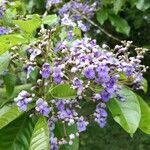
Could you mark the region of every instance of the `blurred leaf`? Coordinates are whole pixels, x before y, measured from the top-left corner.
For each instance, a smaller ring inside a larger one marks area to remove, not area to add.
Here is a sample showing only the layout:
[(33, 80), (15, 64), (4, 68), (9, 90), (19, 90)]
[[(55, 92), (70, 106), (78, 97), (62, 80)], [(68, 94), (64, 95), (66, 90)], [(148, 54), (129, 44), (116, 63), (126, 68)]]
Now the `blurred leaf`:
[(12, 121), (16, 119), (18, 117), (24, 113), (20, 111), (19, 110), (17, 106), (8, 106), (10, 107), (6, 106), (3, 106), (8, 108), (7, 109), (7, 111), (1, 115), (0, 116), (0, 129), (4, 127)]
[(142, 81), (143, 90), (146, 94), (148, 90), (148, 83), (146, 79), (144, 79), (143, 83)]
[(3, 74), (3, 73), (7, 68), (9, 64), (10, 58), (10, 54), (7, 52), (6, 52), (1, 55), (0, 56), (0, 75)]
[(129, 26), (127, 21), (126, 20), (122, 18), (117, 15), (111, 14), (109, 14), (109, 19), (112, 25), (115, 26), (117, 32), (119, 32), (127, 35), (128, 37), (130, 30), (130, 26)]
[(74, 27), (73, 32), (76, 37), (81, 38), (82, 35), (81, 31), (78, 27)]
[(65, 84), (61, 84), (56, 86), (52, 89), (51, 89), (49, 93), (48, 92), (48, 96), (50, 94), (52, 97), (57, 98), (64, 99), (68, 99), (75, 98), (77, 95), (76, 90), (73, 89), (69, 86), (71, 85)]
[(7, 96), (11, 96), (14, 90), (14, 89), (16, 82), (16, 78), (14, 74), (8, 73), (2, 78), (4, 79), (4, 83), (6, 88), (6, 93), (9, 95)]
[(35, 31), (36, 31), (37, 28), (39, 28), (42, 22), (39, 16), (40, 15), (34, 15), (33, 14), (32, 19), (24, 21), (25, 20), (14, 20), (14, 24), (19, 26), (21, 30), (22, 30), (27, 33), (31, 34)]
[(0, 131), (0, 150), (29, 150), (30, 139), (34, 128), (34, 126), (36, 122), (36, 118), (30, 117), (25, 115), (15, 120), (8, 125), (2, 129)]
[(146, 102), (139, 96), (138, 95), (139, 104), (140, 102), (141, 112), (141, 118), (139, 127), (144, 133), (149, 134), (150, 134), (150, 108)]
[(124, 4), (125, 4), (126, 0), (115, 0), (114, 4), (114, 8), (113, 8), (115, 12), (115, 14), (119, 14), (118, 13), (121, 9)]
[[(0, 112), (3, 112), (4, 113), (0, 113), (0, 129), (4, 127), (17, 118), (23, 114), (24, 112), (19, 110), (18, 108), (19, 107), (15, 105), (14, 107), (13, 105), (7, 106), (5, 105), (3, 109), (2, 107), (0, 110)], [(28, 110), (32, 109), (33, 107), (33, 105), (30, 105), (28, 108)], [(5, 112), (5, 108), (6, 106), (6, 110)], [(1, 109), (4, 110), (2, 111), (1, 110)]]
[(140, 107), (137, 96), (130, 90), (126, 88), (123, 88), (120, 92), (120, 93), (125, 99), (125, 101), (123, 102), (119, 100), (115, 99), (110, 100), (108, 104), (108, 107), (110, 111), (111, 112), (114, 119), (122, 128), (132, 136), (138, 128), (141, 117), (141, 112)]
[(11, 46), (8, 45), (4, 43), (0, 43), (0, 55), (4, 53), (9, 50)]
[(59, 122), (60, 123), (57, 123), (55, 127), (55, 131), (54, 131), (57, 138), (58, 136), (58, 139), (60, 139), (64, 137), (64, 134), (66, 134), (67, 139), (65, 140), (69, 141), (70, 140), (69, 137), (70, 134), (74, 134), (75, 136), (75, 140), (74, 138), (73, 143), (72, 145), (66, 144), (60, 147), (60, 150), (78, 150), (79, 148), (79, 137), (76, 136), (76, 134), (78, 131), (76, 125), (76, 124), (69, 126), (68, 126), (64, 124)]
[(133, 7), (136, 5), (137, 0), (131, 0), (129, 1), (132, 8)]
[(148, 9), (150, 6), (150, 0), (138, 0), (136, 4), (136, 7), (140, 10), (144, 11)]
[(0, 43), (9, 45), (10, 47), (20, 44), (27, 43), (27, 40), (25, 38), (18, 34), (10, 34), (6, 35), (0, 36)]
[(45, 117), (40, 117), (38, 121), (35, 126), (32, 136), (30, 144), (30, 146), (29, 150), (48, 150), (50, 149), (49, 138), (49, 131), (48, 124)]
[(106, 9), (101, 9), (103, 10), (98, 11), (96, 14), (97, 19), (100, 24), (103, 25), (104, 23), (108, 18), (108, 13)]
[(48, 15), (43, 18), (42, 21), (43, 24), (46, 24), (50, 26), (51, 25), (57, 23), (58, 19), (57, 15), (55, 14), (53, 15)]

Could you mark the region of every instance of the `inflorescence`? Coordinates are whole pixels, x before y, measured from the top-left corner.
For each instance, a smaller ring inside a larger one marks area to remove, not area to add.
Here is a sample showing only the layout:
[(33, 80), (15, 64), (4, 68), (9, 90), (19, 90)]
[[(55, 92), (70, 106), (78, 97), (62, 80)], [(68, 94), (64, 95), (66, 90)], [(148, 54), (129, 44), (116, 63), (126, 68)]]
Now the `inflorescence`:
[[(72, 146), (74, 138), (84, 131), (85, 131), (92, 118), (102, 129), (107, 123), (107, 110), (106, 103), (114, 98), (116, 98), (122, 101), (125, 99), (123, 98), (119, 91), (125, 85), (138, 89), (142, 88), (143, 74), (146, 70), (145, 66), (140, 64), (145, 52), (141, 49), (135, 48), (136, 56), (132, 56), (128, 51), (132, 41), (123, 41), (121, 45), (117, 45), (112, 49), (107, 50), (108, 46), (104, 45), (101, 47), (97, 45), (96, 40), (93, 40), (85, 36), (81, 39), (77, 39), (74, 36), (73, 29), (69, 28), (68, 37), (64, 39), (56, 44), (50, 44), (51, 41), (48, 37), (47, 33), (56, 31), (47, 29), (42, 29), (39, 35), (41, 36), (39, 41), (33, 43), (26, 49), (27, 57), (22, 58), (22, 57), (14, 54), (11, 58), (23, 63), (23, 70), (26, 74), (27, 79), (31, 79), (32, 73), (36, 70), (38, 79), (30, 91), (22, 90), (14, 100), (21, 111), (26, 111), (29, 104), (34, 103), (35, 105), (35, 114), (43, 115), (48, 118), (48, 121), (50, 133), (50, 142), (51, 150), (57, 150), (59, 146), (68, 143)], [(89, 19), (92, 18), (97, 8), (97, 4), (95, 3), (91, 5), (74, 1), (70, 1), (63, 6), (59, 11), (60, 21), (60, 25), (64, 27), (79, 27), (83, 32), (87, 32), (90, 26), (86, 21), (83, 16)], [(62, 84), (68, 84), (77, 94), (76, 98), (72, 99), (63, 99), (47, 98), (48, 87), (53, 86), (51, 87)], [(62, 139), (58, 139), (55, 135), (55, 130), (57, 122), (61, 122), (68, 126), (77, 125), (77, 133), (68, 135), (66, 140), (66, 134)], [(94, 105), (95, 108), (91, 115), (81, 115), (82, 106), (82, 102), (86, 101), (90, 92), (90, 100)], [(62, 4), (62, 0), (53, 0), (51, 1), (47, 0), (46, 9), (50, 9), (52, 5)], [(4, 27), (0, 27), (0, 35), (10, 33)], [(0, 8), (0, 18), (3, 13)], [(15, 47), (14, 52), (15, 54)]]

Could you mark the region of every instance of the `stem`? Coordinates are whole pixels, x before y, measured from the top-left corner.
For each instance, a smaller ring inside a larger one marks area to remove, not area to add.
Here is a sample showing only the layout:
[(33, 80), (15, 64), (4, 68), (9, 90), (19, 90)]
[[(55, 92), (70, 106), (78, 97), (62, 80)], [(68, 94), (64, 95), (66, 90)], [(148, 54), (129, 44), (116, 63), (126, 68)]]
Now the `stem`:
[(67, 137), (66, 126), (65, 128), (65, 123), (63, 123), (64, 136)]
[[(123, 41), (118, 38), (114, 36), (103, 28), (101, 27), (91, 20), (84, 15), (82, 14), (78, 11), (72, 8), (74, 12), (75, 12), (83, 16), (84, 19), (92, 25), (96, 27), (109, 37), (116, 41), (120, 42), (121, 44), (122, 42)], [(129, 46), (136, 48), (137, 48), (137, 46), (132, 44)]]

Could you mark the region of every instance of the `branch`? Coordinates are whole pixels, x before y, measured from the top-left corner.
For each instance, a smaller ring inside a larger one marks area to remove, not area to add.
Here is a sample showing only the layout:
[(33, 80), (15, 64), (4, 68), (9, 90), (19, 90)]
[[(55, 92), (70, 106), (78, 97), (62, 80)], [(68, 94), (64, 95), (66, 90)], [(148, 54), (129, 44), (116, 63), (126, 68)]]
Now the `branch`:
[[(74, 12), (75, 12), (83, 16), (84, 19), (92, 25), (98, 28), (98, 29), (109, 37), (116, 41), (117, 41), (121, 43), (123, 43), (121, 42), (123, 41), (118, 38), (114, 36), (103, 28), (101, 27), (91, 20), (84, 15), (82, 14), (78, 11), (72, 8)], [(139, 47), (137, 46), (132, 44), (130, 46), (135, 48)]]

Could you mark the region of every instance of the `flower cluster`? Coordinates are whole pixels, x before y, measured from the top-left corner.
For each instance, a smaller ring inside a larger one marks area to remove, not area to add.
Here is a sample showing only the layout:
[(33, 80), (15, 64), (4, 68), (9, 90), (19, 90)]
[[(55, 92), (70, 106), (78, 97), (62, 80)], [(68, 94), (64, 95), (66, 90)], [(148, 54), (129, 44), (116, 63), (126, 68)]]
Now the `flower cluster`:
[[(31, 69), (30, 73), (36, 68), (39, 70), (39, 78), (37, 81), (37, 87), (35, 86), (39, 92), (36, 96), (34, 99), (36, 103), (35, 111), (41, 115), (48, 117), (50, 121), (50, 128), (51, 132), (50, 137), (51, 149), (58, 149), (59, 145), (69, 143), (70, 145), (73, 143), (73, 139), (81, 132), (85, 131), (89, 123), (87, 117), (79, 113), (82, 108), (80, 104), (83, 100), (86, 100), (88, 94), (90, 94), (86, 92), (90, 90), (91, 100), (95, 106), (95, 109), (90, 116), (98, 123), (99, 127), (103, 128), (107, 122), (107, 118), (106, 103), (113, 98), (123, 100), (122, 94), (121, 96), (119, 92), (121, 88), (122, 80), (125, 85), (129, 84), (135, 88), (141, 88), (141, 84), (143, 80), (143, 73), (147, 68), (141, 64), (141, 60), (144, 52), (140, 49), (136, 49), (137, 55), (133, 57), (129, 55), (128, 48), (131, 42), (123, 42), (123, 46), (118, 45), (114, 48), (113, 52), (105, 49), (105, 46), (99, 47), (101, 46), (97, 45), (95, 40), (91, 40), (90, 38), (85, 37), (79, 40), (75, 40), (70, 44), (69, 40), (66, 40), (61, 43), (58, 43), (53, 49), (51, 64), (45, 56), (41, 63), (37, 63), (36, 61), (38, 57), (42, 57), (43, 53), (40, 49), (40, 47), (29, 49), (27, 50), (28, 58), (28, 67), (26, 68)], [(75, 90), (77, 94), (77, 98), (73, 100), (63, 99), (50, 99), (45, 97), (47, 87), (51, 84), (53, 86), (58, 85), (64, 83), (66, 83), (70, 85), (71, 88)], [(62, 122), (70, 126), (76, 124), (77, 128), (77, 135), (69, 135), (69, 141), (63, 138), (61, 139), (56, 138), (54, 132), (56, 122)], [(31, 96), (27, 91), (22, 91), (15, 100), (20, 109), (24, 111), (27, 109), (27, 105), (33, 100)], [(27, 77), (30, 75), (27, 71)], [(35, 93), (38, 93), (36, 90)]]
[(88, 18), (86, 19), (91, 19), (93, 17), (94, 13), (96, 10), (97, 3), (93, 3), (92, 5), (89, 5), (85, 3), (82, 3), (74, 1), (71, 1), (67, 3), (59, 10), (59, 15), (60, 15), (62, 19), (61, 20), (61, 24), (64, 25), (71, 26), (75, 27), (73, 26), (78, 26), (81, 30), (85, 32), (89, 30), (90, 24), (89, 24), (86, 22), (84, 17)]
[(11, 29), (3, 27), (4, 26), (0, 26), (0, 35), (3, 35), (11, 33), (13, 31)]
[(31, 95), (26, 91), (24, 90), (19, 93), (19, 94), (14, 100), (17, 104), (17, 106), (21, 109), (19, 110), (26, 111), (27, 109), (27, 107), (28, 103), (32, 102), (32, 98)]
[(102, 128), (106, 125), (107, 113), (105, 109), (106, 107), (107, 106), (103, 103), (99, 103), (96, 107), (95, 113), (94, 114), (96, 123), (97, 122), (101, 128)]
[(41, 98), (39, 98), (36, 102), (36, 108), (35, 106), (36, 111), (40, 113), (41, 115), (46, 116), (48, 117), (49, 113), (50, 113), (51, 109), (48, 105), (46, 101), (45, 101)]
[[(59, 11), (59, 13), (61, 20), (60, 22), (63, 27), (67, 26), (67, 32), (69, 28), (66, 39), (65, 39), (55, 44), (55, 38), (50, 39), (49, 35), (54, 36), (55, 29), (42, 29), (38, 35), (41, 36), (39, 41), (34, 42), (30, 44), (26, 51), (27, 54), (25, 58), (17, 59), (23, 61), (23, 66), (27, 76), (27, 81), (30, 80), (31, 73), (36, 70), (38, 75), (35, 80), (34, 85), (31, 89), (31, 94), (26, 91), (21, 91), (15, 99), (15, 101), (20, 109), (25, 112), (29, 103), (34, 102), (36, 107), (32, 110), (37, 114), (42, 115), (48, 118), (48, 121), (50, 133), (50, 142), (51, 150), (58, 150), (59, 146), (67, 143), (72, 145), (75, 138), (82, 132), (86, 130), (92, 118), (102, 129), (107, 123), (107, 112), (106, 103), (113, 98), (123, 100), (123, 96), (119, 92), (123, 85), (129, 85), (137, 89), (142, 87), (143, 77), (143, 73), (147, 68), (141, 64), (141, 60), (143, 57), (144, 52), (140, 49), (135, 49), (137, 55), (133, 56), (127, 51), (131, 43), (123, 41), (121, 45), (117, 45), (112, 49), (106, 50), (108, 46), (104, 45), (101, 47), (97, 45), (96, 40), (93, 40), (85, 36), (83, 39), (77, 39), (74, 37), (74, 33), (70, 28), (77, 26), (84, 32), (88, 31), (89, 25), (84, 17), (91, 19), (96, 9), (96, 2), (92, 5), (86, 3), (86, 4), (74, 1), (70, 1), (63, 6)], [(61, 84), (65, 84), (69, 85), (76, 95), (74, 99), (70, 98), (66, 99), (64, 97), (60, 98), (56, 97), (51, 93), (48, 95), (53, 89)], [(70, 127), (74, 125), (76, 126), (76, 133), (72, 134), (66, 135), (60, 139), (55, 135), (55, 130), (58, 123), (61, 123)], [(93, 104), (93, 111), (89, 114), (82, 114), (82, 104), (88, 101)], [(48, 10), (53, 5), (61, 3), (63, 0), (48, 0), (46, 6)], [(0, 34), (1, 36), (1, 29)]]

